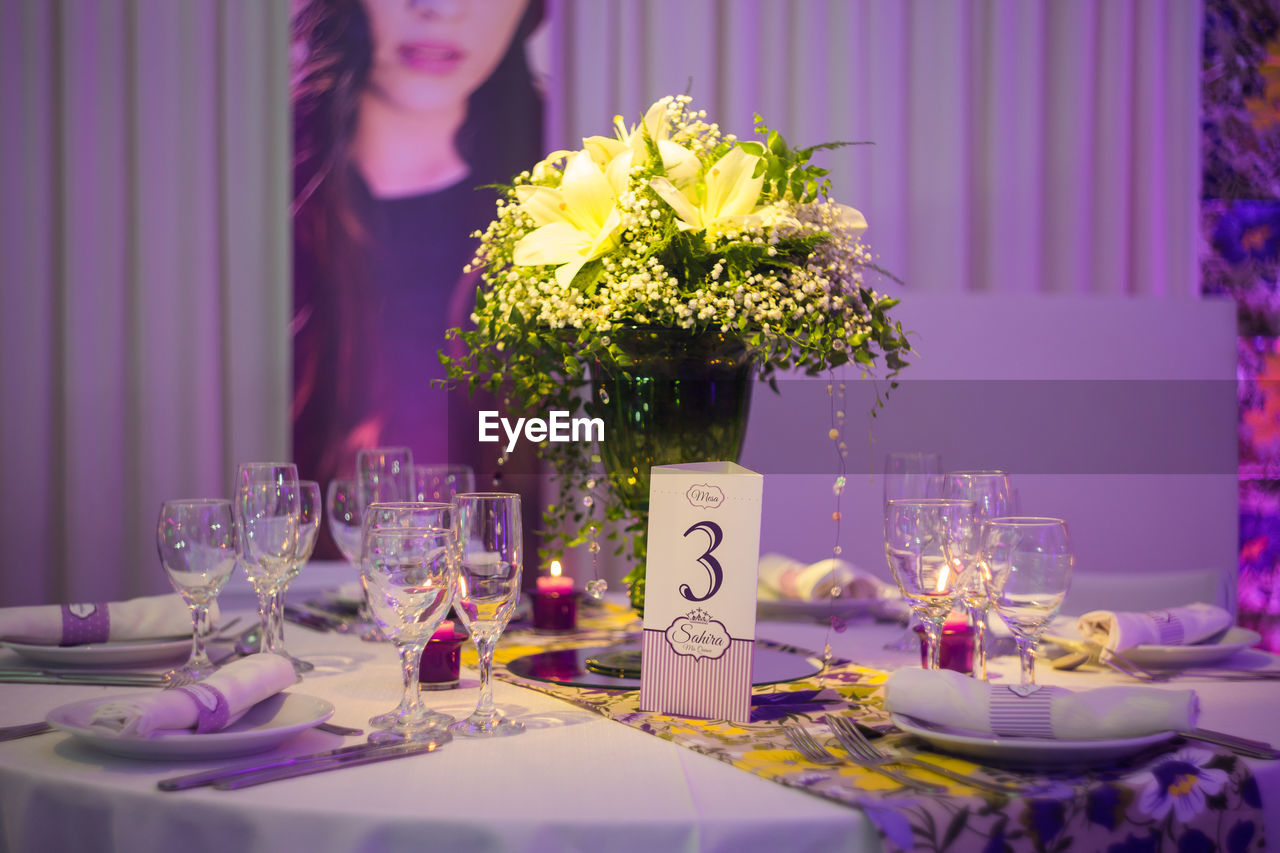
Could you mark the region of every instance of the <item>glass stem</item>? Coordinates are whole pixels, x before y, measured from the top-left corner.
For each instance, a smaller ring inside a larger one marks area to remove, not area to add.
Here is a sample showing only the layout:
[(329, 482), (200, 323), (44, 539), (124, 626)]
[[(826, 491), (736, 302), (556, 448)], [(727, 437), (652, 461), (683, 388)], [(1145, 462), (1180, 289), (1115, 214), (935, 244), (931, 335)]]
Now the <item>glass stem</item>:
[(208, 605), (204, 604), (190, 604), (193, 621), (193, 642), (190, 662), (197, 666), (211, 666), (206, 650), (205, 643), (210, 629)]
[(1016, 642), (1019, 650), (1021, 670), (1021, 685), (1028, 686), (1035, 684), (1034, 666), (1035, 660), (1035, 645), (1032, 637), (1016, 636)]
[(983, 681), (988, 681), (987, 658), (987, 627), (986, 623), (987, 607), (974, 606), (967, 608), (974, 632), (974, 650), (973, 673), (976, 678)]
[(473, 716), (492, 719), (497, 715), (493, 701), (491, 677), (493, 657), (497, 639), (476, 637), (476, 645), (479, 658), (480, 676), (480, 690), (476, 708)]
[(925, 631), (927, 658), (928, 664), (927, 668), (934, 670), (940, 669), (940, 651), (943, 623), (945, 613), (941, 619), (926, 618), (922, 620)]
[(284, 600), (288, 585), (288, 580), (273, 592), (273, 611), (276, 615), (276, 631), (273, 649), (276, 653), (288, 656), (286, 649), (284, 632), (285, 624), (283, 613)]
[(403, 716), (421, 714), (421, 699), (419, 689), (419, 681), (421, 657), (425, 648), (425, 643), (412, 643), (397, 646), (401, 662), (404, 687), (404, 693), (399, 714)]
[(260, 620), (259, 639), (259, 653), (267, 653), (273, 650), (274, 646), (273, 600), (271, 592), (264, 584), (254, 584), (255, 592), (258, 598), (258, 607)]

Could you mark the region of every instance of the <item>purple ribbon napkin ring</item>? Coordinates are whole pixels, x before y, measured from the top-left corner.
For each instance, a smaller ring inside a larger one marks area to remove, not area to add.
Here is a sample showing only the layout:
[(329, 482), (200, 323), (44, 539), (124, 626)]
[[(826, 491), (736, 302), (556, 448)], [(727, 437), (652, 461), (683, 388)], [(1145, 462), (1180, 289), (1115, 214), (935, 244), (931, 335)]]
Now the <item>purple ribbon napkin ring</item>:
[(192, 698), (197, 707), (198, 721), (196, 729), (197, 734), (219, 731), (227, 726), (230, 718), (229, 702), (222, 692), (208, 684), (198, 683), (192, 685), (176, 688)]
[(1180, 617), (1174, 612), (1166, 610), (1148, 612), (1147, 614), (1155, 623), (1159, 645), (1183, 645), (1185, 636), (1185, 629)]
[(108, 606), (105, 602), (83, 604), (64, 604), (61, 609), (62, 623), (62, 632), (61, 645), (65, 646), (106, 642), (109, 636), (110, 624)]

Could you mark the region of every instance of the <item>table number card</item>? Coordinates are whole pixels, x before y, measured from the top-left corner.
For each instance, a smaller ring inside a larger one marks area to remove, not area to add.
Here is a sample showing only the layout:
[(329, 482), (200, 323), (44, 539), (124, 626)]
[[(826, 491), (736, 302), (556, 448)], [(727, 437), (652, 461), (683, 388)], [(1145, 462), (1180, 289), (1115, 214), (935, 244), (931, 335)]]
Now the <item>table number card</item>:
[(749, 721), (763, 480), (762, 476), (730, 461), (662, 466), (651, 468), (643, 649), (639, 709), (670, 714), (745, 722)]

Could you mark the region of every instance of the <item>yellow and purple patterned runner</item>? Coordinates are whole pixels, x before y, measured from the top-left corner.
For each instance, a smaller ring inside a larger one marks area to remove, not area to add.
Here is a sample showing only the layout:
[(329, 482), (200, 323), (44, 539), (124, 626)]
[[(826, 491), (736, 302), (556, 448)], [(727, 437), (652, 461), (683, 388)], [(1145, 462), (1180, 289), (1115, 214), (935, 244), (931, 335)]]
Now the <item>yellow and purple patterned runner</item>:
[[(912, 747), (911, 754), (963, 774), (1022, 784), (1027, 794), (1012, 797), (969, 787), (915, 768), (894, 767), (910, 776), (947, 787), (947, 795), (921, 795), (876, 772), (851, 764), (830, 767), (805, 760), (791, 747), (780, 727), (784, 721), (801, 725), (836, 755), (846, 754), (825, 723), (827, 714), (849, 715), (870, 726), (888, 722), (881, 706), (881, 686), (888, 674), (837, 658), (817, 677), (753, 689), (751, 723), (743, 724), (654, 714), (638, 710), (638, 691), (580, 687), (528, 679), (510, 673), (505, 663), (533, 653), (639, 640), (640, 622), (630, 611), (608, 605), (602, 613), (582, 617), (579, 632), (555, 637), (511, 629), (497, 648), (494, 676), (555, 697), (783, 785), (863, 809), (879, 830), (887, 850), (1117, 850), (1222, 850), (1231, 853), (1264, 849), (1262, 807), (1258, 786), (1246, 763), (1232, 754), (1199, 745), (1166, 746), (1105, 768), (1039, 773), (1000, 770)], [(905, 734), (892, 734), (879, 741), (890, 749), (910, 741)], [(474, 650), (462, 663), (474, 667)], [(789, 648), (760, 639), (775, 649)]]

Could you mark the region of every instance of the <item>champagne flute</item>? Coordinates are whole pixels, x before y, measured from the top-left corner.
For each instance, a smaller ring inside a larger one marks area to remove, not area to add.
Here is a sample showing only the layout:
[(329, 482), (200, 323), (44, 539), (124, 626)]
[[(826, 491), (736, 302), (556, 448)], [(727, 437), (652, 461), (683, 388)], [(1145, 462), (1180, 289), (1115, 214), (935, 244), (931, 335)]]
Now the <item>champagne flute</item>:
[(274, 652), (282, 616), (279, 599), (275, 594), (288, 578), (298, 546), (300, 521), (300, 492), (296, 466), (290, 463), (267, 462), (242, 464), (237, 471), (237, 525), (241, 562), (259, 600), (260, 624), (260, 652)]
[[(996, 470), (950, 472), (944, 477), (942, 497), (973, 500), (975, 507), (975, 521), (979, 523), (988, 519), (1008, 515), (1011, 511), (1011, 486), (1007, 472)], [(960, 600), (964, 605), (974, 629), (976, 659), (974, 673), (980, 680), (988, 680), (987, 665), (987, 615), (991, 605), (991, 594), (989, 578), (975, 548), (960, 555), (962, 573)], [(975, 545), (979, 538), (973, 537)]]
[(450, 502), (456, 494), (475, 492), (475, 482), (474, 471), (467, 465), (413, 465), (415, 501)]
[[(941, 497), (942, 481), (942, 462), (940, 454), (933, 452), (912, 451), (888, 453), (885, 458), (883, 476), (883, 496), (886, 512), (891, 499), (934, 498)], [(885, 650), (910, 652), (919, 649), (919, 640), (916, 630), (918, 619), (916, 613), (912, 609), (906, 630), (894, 640), (884, 645)]]
[(462, 736), (484, 737), (514, 735), (524, 731), (523, 724), (505, 718), (494, 705), (492, 695), (492, 664), (495, 645), (510, 619), (519, 594), (523, 552), (520, 496), (507, 493), (464, 493), (456, 496), (455, 525), (459, 555), (458, 603), (455, 608), (475, 642), (479, 657), (481, 684), (476, 708), (470, 717), (450, 726), (450, 730)]
[(893, 575), (904, 596), (920, 618), (925, 629), (927, 669), (938, 669), (942, 628), (959, 592), (960, 573), (955, 566), (955, 554), (974, 547), (969, 541), (976, 533), (974, 525), (974, 505), (970, 500), (928, 499), (893, 499), (888, 502), (885, 526), (886, 555)]
[[(370, 536), (382, 530), (411, 529), (438, 529), (453, 530), (453, 505), (448, 503), (403, 501), (375, 503), (365, 508), (362, 529), (362, 549), (358, 559), (361, 570), (361, 581), (364, 588), (366, 605), (374, 619), (374, 641), (390, 639), (381, 629), (382, 620), (378, 618), (375, 603), (376, 593), (367, 576), (369, 554), (367, 546)], [(396, 724), (398, 709), (369, 718), (369, 725), (376, 729), (386, 729)], [(455, 717), (423, 707), (421, 714), (435, 725), (444, 726), (454, 722)]]
[(422, 654), (433, 633), (450, 608), (457, 584), (458, 568), (454, 531), (450, 529), (402, 527), (370, 527), (364, 539), (365, 564), (362, 574), (368, 586), (371, 609), (382, 631), (393, 640), (400, 657), (405, 691), (399, 706), (390, 713), (390, 721), (386, 728), (369, 737), (371, 742), (416, 738), (428, 733), (438, 738), (442, 732), (441, 716), (423, 706), (419, 689), (419, 673)]
[[(282, 614), (287, 588), (310, 558), (316, 545), (323, 510), (319, 483), (308, 480), (300, 480), (298, 488), (299, 500), (299, 531), (296, 550), (288, 571), (282, 583), (274, 594), (273, 610)], [(289, 654), (286, 649), (284, 629), (285, 620), (282, 615), (277, 621), (278, 634), (274, 641), (275, 653), (289, 660), (299, 675), (313, 671), (314, 665)]]
[(404, 501), (412, 500), (414, 496), (413, 464), (411, 451), (404, 447), (380, 447), (360, 450), (357, 455), (357, 475), (360, 505), (366, 507), (375, 502)]
[(234, 517), (230, 500), (218, 499), (164, 501), (160, 508), (157, 526), (157, 546), (160, 559), (171, 583), (183, 598), (192, 613), (193, 627), (192, 651), (186, 664), (166, 674), (166, 683), (173, 685), (187, 684), (211, 674), (216, 668), (206, 655), (205, 642), (210, 630), (209, 610), (236, 565)]
[[(358, 479), (354, 478), (340, 478), (330, 481), (327, 492), (326, 511), (330, 532), (335, 543), (346, 560), (356, 572), (356, 577), (360, 578), (360, 563), (363, 529), (363, 512), (359, 499)], [(361, 599), (358, 610), (360, 623), (357, 627), (363, 640), (374, 642), (385, 640), (378, 629), (369, 608), (368, 598), (361, 578)]]
[(1021, 666), (1021, 685), (1034, 686), (1035, 647), (1040, 636), (1057, 612), (1069, 588), (1074, 561), (1066, 524), (1062, 519), (1025, 517), (1003, 517), (989, 520), (982, 524), (980, 557), (991, 579), (992, 601), (997, 611), (1011, 629), (1019, 650)]

